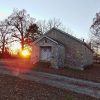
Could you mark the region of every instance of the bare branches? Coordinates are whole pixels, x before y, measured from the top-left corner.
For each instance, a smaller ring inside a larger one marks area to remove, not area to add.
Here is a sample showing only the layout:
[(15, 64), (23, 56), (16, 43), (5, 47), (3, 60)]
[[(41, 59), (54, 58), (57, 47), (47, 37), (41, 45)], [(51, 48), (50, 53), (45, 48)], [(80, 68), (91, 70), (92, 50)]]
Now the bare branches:
[(7, 46), (10, 34), (9, 26), (7, 24), (6, 26), (6, 21), (1, 21), (0, 24), (0, 45), (2, 54), (4, 54), (6, 46)]
[(16, 37), (15, 38), (19, 39), (20, 43), (21, 41), (22, 48), (23, 50), (25, 42), (24, 41), (27, 35), (27, 39), (28, 37), (32, 32), (32, 35), (36, 35), (33, 33), (38, 32), (36, 30), (38, 30), (38, 28), (35, 30), (35, 28), (34, 27), (30, 27), (30, 26), (35, 25), (37, 25), (32, 23), (35, 23), (33, 18), (30, 17), (29, 14), (26, 13), (26, 10), (22, 9), (24, 10), (21, 10), (15, 9), (12, 14), (8, 17), (7, 21), (7, 25), (9, 25), (11, 29), (12, 33), (12, 37)]
[(96, 49), (97, 47), (97, 50), (100, 46), (100, 11), (98, 14), (97, 12), (95, 18), (93, 18), (93, 23), (90, 28), (90, 30), (92, 34), (91, 33), (91, 38), (92, 46)]
[(62, 23), (60, 19), (52, 18), (54, 19), (49, 19), (48, 21), (44, 20), (43, 21), (39, 21), (38, 24), (40, 32), (44, 34), (44, 33), (53, 28), (53, 27), (58, 28), (62, 30), (65, 30), (66, 29)]

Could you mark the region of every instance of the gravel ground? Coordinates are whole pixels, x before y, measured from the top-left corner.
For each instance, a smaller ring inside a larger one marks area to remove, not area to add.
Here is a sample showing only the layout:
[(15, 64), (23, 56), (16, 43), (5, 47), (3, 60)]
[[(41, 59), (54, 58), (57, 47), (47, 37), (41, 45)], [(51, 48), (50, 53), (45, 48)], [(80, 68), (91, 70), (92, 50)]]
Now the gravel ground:
[(83, 71), (79, 70), (75, 70), (68, 68), (56, 69), (49, 67), (45, 65), (44, 67), (44, 65), (40, 65), (36, 67), (33, 68), (33, 70), (41, 71), (49, 73), (57, 74), (62, 75), (69, 77), (77, 78), (82, 79), (88, 80), (96, 82), (99, 82), (100, 84), (100, 64), (93, 64), (93, 65), (88, 67), (88, 68)]
[(95, 98), (93, 98), (85, 95), (79, 94), (69, 91), (63, 90), (49, 86), (42, 84), (37, 83), (32, 81), (23, 80), (18, 78), (19, 77), (4, 75), (0, 75), (0, 100), (98, 100)]
[(38, 71), (41, 71), (49, 73), (64, 75), (64, 76), (77, 78), (82, 79), (93, 81), (98, 82), (100, 83), (100, 64), (93, 64), (93, 65), (88, 67), (88, 68), (83, 71), (79, 70), (74, 70), (69, 68), (65, 68), (55, 69), (48, 66), (50, 65), (42, 63), (33, 65), (27, 60), (15, 60), (17, 59), (13, 60), (14, 59), (10, 60), (8, 59), (6, 60), (0, 60), (0, 65), (2, 65), (2, 64), (7, 66), (8, 67), (12, 70), (12, 68), (20, 68), (20, 71), (23, 71), (25, 69), (30, 69)]

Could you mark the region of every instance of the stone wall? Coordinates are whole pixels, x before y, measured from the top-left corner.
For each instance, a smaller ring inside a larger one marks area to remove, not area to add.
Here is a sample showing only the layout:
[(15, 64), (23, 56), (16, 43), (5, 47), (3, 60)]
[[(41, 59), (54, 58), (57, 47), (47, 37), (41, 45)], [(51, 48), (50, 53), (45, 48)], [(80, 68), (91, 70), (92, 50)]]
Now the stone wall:
[(58, 31), (54, 29), (55, 30), (50, 31), (46, 34), (45, 35), (56, 40), (60, 42), (64, 45), (65, 49), (65, 57), (64, 59), (65, 67), (70, 67), (76, 69), (83, 69), (85, 65), (86, 66), (90, 64), (92, 64), (92, 54), (91, 50), (87, 48), (84, 44), (84, 43), (79, 40), (75, 39), (75, 38), (68, 35), (66, 35), (67, 33), (66, 34), (59, 31)]
[[(42, 38), (39, 42), (36, 43), (36, 44), (35, 43), (32, 50), (33, 50), (33, 53), (32, 53), (32, 60), (33, 58), (38, 58), (38, 60), (37, 61), (40, 61), (40, 48), (41, 46), (51, 46), (51, 52), (52, 52), (52, 55), (51, 55), (51, 60), (50, 60), (51, 65), (53, 68), (58, 68), (59, 66), (65, 66), (61, 64), (65, 64), (63, 63), (64, 60), (63, 59), (64, 57), (63, 56), (64, 56), (64, 54), (62, 54), (63, 53), (64, 47), (61, 45), (48, 39), (47, 38), (45, 43), (45, 38)], [(59, 65), (59, 60), (61, 61)], [(59, 56), (62, 57), (59, 59)], [(60, 55), (63, 55), (63, 56)], [(36, 47), (34, 48), (34, 47)], [(38, 51), (37, 50), (38, 50)], [(37, 51), (37, 52), (36, 51)], [(34, 54), (35, 53), (35, 54)]]
[(58, 59), (57, 57), (58, 61), (58, 67), (61, 67), (59, 68), (64, 67), (65, 54), (65, 49), (63, 45), (58, 45)]

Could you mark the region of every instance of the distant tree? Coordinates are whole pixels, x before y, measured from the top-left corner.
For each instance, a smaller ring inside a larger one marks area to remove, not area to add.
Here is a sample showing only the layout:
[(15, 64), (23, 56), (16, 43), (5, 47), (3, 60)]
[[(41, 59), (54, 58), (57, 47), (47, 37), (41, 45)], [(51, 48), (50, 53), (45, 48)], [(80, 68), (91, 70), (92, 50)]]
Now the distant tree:
[(0, 24), (0, 47), (2, 56), (5, 54), (6, 50), (10, 37), (10, 30), (8, 25), (5, 25), (6, 22), (5, 21), (1, 21)]
[(100, 48), (100, 12), (99, 12), (97, 13), (96, 14), (96, 15), (93, 19), (93, 23), (90, 28), (92, 34), (91, 35), (91, 40), (92, 46), (95, 50), (96, 49), (97, 52)]
[(40, 35), (42, 35), (39, 30), (38, 28), (40, 28), (35, 24), (31, 24), (27, 30), (26, 28), (26, 32), (27, 34), (25, 36), (26, 40), (25, 38), (25, 41), (27, 44), (29, 40), (30, 43), (32, 39), (33, 42), (34, 41), (40, 37)]
[(60, 19), (52, 18), (54, 19), (49, 19), (48, 21), (44, 20), (43, 21), (39, 21), (38, 24), (40, 32), (44, 34), (44, 33), (53, 28), (53, 27), (58, 28), (62, 30), (65, 30), (66, 29), (62, 23)]
[(23, 50), (25, 42), (25, 41), (30, 35), (31, 33), (33, 37), (32, 38), (36, 35), (35, 33), (39, 34), (38, 29), (38, 27), (35, 23), (35, 19), (31, 18), (29, 14), (27, 14), (26, 10), (22, 9), (24, 10), (20, 10), (16, 9), (12, 11), (14, 12), (7, 18), (9, 19), (6, 19), (7, 23), (7, 25), (9, 25), (11, 29), (12, 33), (12, 37), (17, 38), (20, 42)]

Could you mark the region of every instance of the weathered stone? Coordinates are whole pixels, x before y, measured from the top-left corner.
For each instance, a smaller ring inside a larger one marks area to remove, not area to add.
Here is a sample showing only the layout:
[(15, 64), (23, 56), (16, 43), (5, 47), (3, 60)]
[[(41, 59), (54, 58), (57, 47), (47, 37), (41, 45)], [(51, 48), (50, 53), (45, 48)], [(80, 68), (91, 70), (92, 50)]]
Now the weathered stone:
[[(52, 65), (52, 67), (56, 68), (63, 67), (68, 67), (76, 69), (84, 70), (85, 67), (91, 64), (92, 64), (93, 60), (93, 53), (89, 46), (84, 42), (60, 30), (55, 28), (53, 28), (45, 34), (33, 43), (33, 47), (32, 60), (37, 57), (38, 61), (42, 59), (40, 59), (41, 51), (41, 47), (46, 47), (50, 46), (51, 48), (51, 56), (50, 61)], [(35, 50), (37, 49), (38, 47), (38, 50)], [(35, 48), (36, 46), (36, 49)]]

